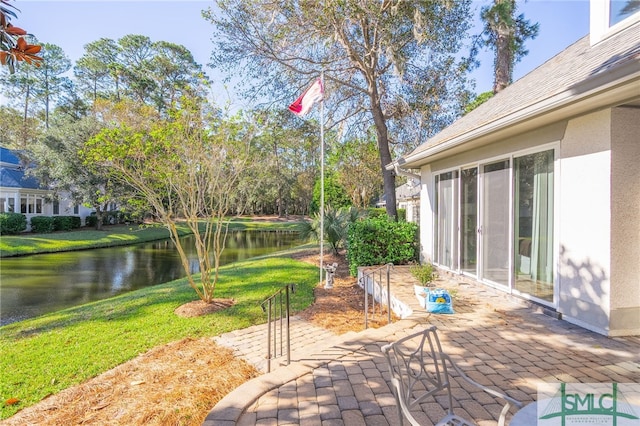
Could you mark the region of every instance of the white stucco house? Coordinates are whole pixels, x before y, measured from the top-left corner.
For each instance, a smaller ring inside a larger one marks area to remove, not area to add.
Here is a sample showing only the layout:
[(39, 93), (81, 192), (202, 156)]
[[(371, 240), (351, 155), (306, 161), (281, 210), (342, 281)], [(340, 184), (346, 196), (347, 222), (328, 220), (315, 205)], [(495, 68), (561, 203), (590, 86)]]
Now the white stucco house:
[(0, 213), (7, 212), (22, 213), (27, 217), (28, 231), (31, 217), (38, 216), (79, 216), (84, 225), (86, 217), (91, 213), (91, 209), (74, 203), (71, 199), (63, 194), (57, 199), (52, 201), (53, 191), (41, 185), (35, 178), (25, 175), (25, 170), (16, 153), (4, 147), (0, 147)]
[(420, 174), (420, 237), (422, 258), (444, 269), (529, 300), (569, 322), (608, 336), (640, 335), (640, 10), (636, 9), (622, 16), (613, 9), (623, 2), (592, 0), (590, 33), (415, 149), (387, 166)]

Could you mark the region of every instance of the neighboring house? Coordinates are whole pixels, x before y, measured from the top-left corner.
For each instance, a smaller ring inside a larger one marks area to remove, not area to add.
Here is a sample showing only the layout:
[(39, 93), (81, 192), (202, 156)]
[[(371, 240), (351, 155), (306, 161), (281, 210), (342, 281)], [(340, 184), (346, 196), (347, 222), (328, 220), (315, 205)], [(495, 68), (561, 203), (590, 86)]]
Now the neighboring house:
[(570, 322), (608, 336), (640, 335), (640, 9), (621, 17), (609, 10), (618, 2), (591, 0), (591, 34), (580, 40), (389, 166), (421, 172), (420, 222), (421, 256), (442, 268), (534, 302)]
[[(419, 223), (420, 190), (420, 182), (419, 178), (410, 178), (406, 183), (399, 186), (395, 189), (397, 208), (405, 210), (406, 214), (405, 220), (408, 222)], [(382, 194), (375, 204), (376, 208), (386, 208), (386, 195)]]
[(421, 193), (420, 180), (418, 179), (408, 179), (408, 182), (396, 188), (396, 199), (398, 204), (398, 208), (406, 210), (406, 221), (408, 222), (419, 223), (420, 191)]
[(21, 213), (25, 215), (29, 225), (30, 218), (34, 216), (80, 216), (83, 224), (86, 217), (91, 213), (90, 209), (76, 204), (64, 195), (57, 200), (51, 202), (53, 191), (40, 185), (36, 179), (25, 175), (25, 172), (20, 160), (14, 152), (4, 147), (0, 147), (0, 213), (7, 212)]

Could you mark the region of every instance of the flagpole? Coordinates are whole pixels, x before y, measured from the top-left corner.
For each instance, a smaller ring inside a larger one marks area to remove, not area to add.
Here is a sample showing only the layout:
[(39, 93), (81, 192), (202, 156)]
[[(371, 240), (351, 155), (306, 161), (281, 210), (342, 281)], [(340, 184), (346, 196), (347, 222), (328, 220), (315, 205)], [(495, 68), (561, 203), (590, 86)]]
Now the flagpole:
[[(323, 280), (324, 262), (324, 248), (323, 244), (324, 238), (324, 170), (325, 157), (324, 150), (325, 152), (324, 139), (324, 94), (322, 95), (320, 107), (320, 132), (321, 154), (321, 174), (320, 207), (320, 284)], [(321, 72), (321, 83), (324, 93), (324, 69)], [(330, 288), (325, 283), (325, 289)]]

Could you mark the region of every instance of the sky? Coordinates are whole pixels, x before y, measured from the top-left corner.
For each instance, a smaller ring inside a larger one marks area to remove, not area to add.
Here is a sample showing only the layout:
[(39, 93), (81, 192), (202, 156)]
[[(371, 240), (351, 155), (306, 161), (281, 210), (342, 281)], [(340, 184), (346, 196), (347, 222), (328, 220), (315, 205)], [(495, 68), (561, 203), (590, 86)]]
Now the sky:
[[(206, 66), (210, 61), (212, 29), (212, 24), (202, 18), (201, 11), (212, 6), (215, 0), (119, 0), (107, 1), (85, 0), (15, 0), (11, 2), (19, 9), (17, 19), (11, 20), (13, 24), (35, 35), (40, 41), (60, 46), (73, 63), (84, 54), (84, 45), (104, 37), (116, 40), (127, 34), (139, 34), (148, 36), (152, 41), (166, 41), (182, 45), (189, 49), (197, 62), (204, 66), (205, 71), (214, 81), (214, 98), (219, 105), (229, 102), (236, 107), (242, 107), (240, 100), (234, 95), (232, 87), (225, 89), (222, 82), (223, 76)], [(518, 0), (519, 13), (524, 13), (526, 19), (540, 24), (539, 36), (525, 43), (530, 53), (514, 68), (514, 80), (518, 79), (546, 61), (589, 32), (589, 0)], [(493, 85), (493, 53), (486, 51), (480, 55), (481, 65), (472, 75), (476, 82), (475, 92), (480, 93), (491, 90)], [(478, 16), (481, 7), (490, 4), (492, 0), (476, 0), (472, 5), (478, 26), (472, 33), (481, 32), (481, 25)]]

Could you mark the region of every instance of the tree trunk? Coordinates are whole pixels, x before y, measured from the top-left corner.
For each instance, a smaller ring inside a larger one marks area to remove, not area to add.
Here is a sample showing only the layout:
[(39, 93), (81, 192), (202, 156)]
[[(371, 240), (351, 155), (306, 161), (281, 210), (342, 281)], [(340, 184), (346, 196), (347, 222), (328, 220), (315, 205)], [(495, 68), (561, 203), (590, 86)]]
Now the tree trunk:
[(497, 33), (495, 67), (495, 78), (493, 92), (497, 93), (507, 87), (511, 83), (512, 73), (513, 53), (511, 48), (512, 32), (507, 28), (499, 28)]
[(371, 100), (372, 112), (377, 135), (377, 142), (383, 176), (384, 188), (384, 192), (386, 200), (386, 209), (387, 215), (397, 221), (396, 195), (395, 190), (395, 172), (388, 170), (384, 167), (392, 162), (388, 138), (388, 131), (376, 88), (374, 87), (371, 95)]
[[(283, 195), (282, 180), (280, 177), (277, 181), (277, 201), (276, 199), (277, 207), (277, 211), (278, 217), (284, 217)], [(276, 170), (277, 176), (281, 176), (281, 172), (280, 168), (279, 163), (278, 147), (277, 142), (274, 142), (274, 155), (276, 166)]]
[(28, 85), (26, 90), (25, 97), (25, 103), (23, 113), (23, 120), (25, 123), (27, 122), (28, 114), (29, 101), (30, 93), (30, 85)]
[(104, 212), (100, 204), (94, 207), (96, 207), (96, 230), (100, 231), (102, 229), (103, 223), (102, 225), (103, 220)]
[(515, 31), (514, 14), (516, 5), (514, 0), (495, 0), (494, 7), (497, 13), (495, 25), (494, 29), (495, 33), (495, 44), (494, 84), (493, 93), (497, 93), (505, 88), (511, 83), (514, 60), (514, 37)]

